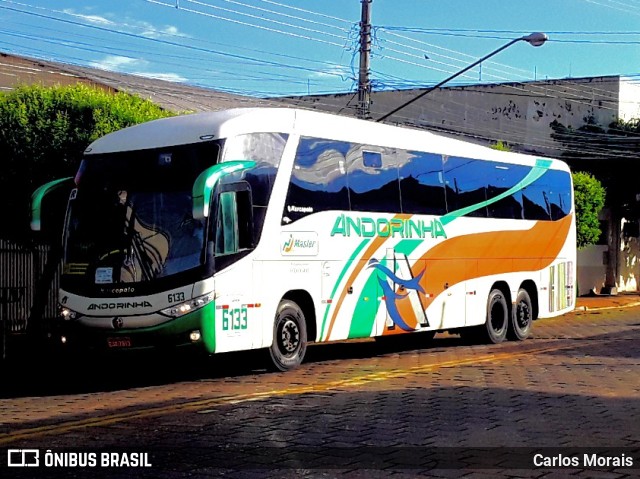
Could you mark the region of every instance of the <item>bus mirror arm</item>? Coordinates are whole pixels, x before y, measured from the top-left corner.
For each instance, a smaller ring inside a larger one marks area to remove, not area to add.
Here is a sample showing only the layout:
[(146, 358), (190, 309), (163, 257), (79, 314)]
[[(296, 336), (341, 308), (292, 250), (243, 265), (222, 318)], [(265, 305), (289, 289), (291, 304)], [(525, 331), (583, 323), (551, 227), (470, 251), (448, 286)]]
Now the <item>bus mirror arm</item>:
[(195, 220), (203, 220), (210, 215), (209, 208), (212, 196), (216, 185), (223, 176), (235, 172), (251, 168), (256, 165), (256, 161), (244, 160), (239, 160), (235, 161), (227, 161), (213, 165), (202, 172), (196, 179), (192, 188), (192, 215)]
[(42, 227), (41, 217), (42, 219), (42, 207), (44, 199), (53, 192), (65, 187), (71, 188), (75, 185), (73, 177), (68, 177), (64, 178), (58, 179), (49, 182), (41, 186), (35, 190), (31, 197), (31, 211), (30, 226), (32, 231), (41, 231)]

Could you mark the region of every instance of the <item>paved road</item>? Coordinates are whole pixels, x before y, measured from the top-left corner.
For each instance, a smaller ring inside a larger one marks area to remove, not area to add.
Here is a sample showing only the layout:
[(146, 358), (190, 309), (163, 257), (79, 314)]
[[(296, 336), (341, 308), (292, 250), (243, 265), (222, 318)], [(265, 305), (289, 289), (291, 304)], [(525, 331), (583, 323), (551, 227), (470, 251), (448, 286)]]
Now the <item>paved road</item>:
[[(277, 375), (260, 370), (260, 357), (231, 354), (204, 362), (186, 358), (176, 363), (164, 358), (111, 361), (104, 365), (71, 363), (63, 366), (51, 363), (6, 386), (0, 400), (0, 477), (116, 477), (200, 478), (211, 477), (457, 477), (474, 478), (509, 477), (640, 478), (640, 306), (621, 309), (577, 311), (563, 317), (536, 321), (532, 339), (498, 345), (464, 345), (457, 336), (439, 335), (421, 350), (408, 347), (382, 351), (372, 340), (310, 347), (308, 362), (296, 371)], [(41, 466), (36, 469), (6, 467), (9, 449), (38, 449)], [(112, 459), (119, 467), (101, 467), (102, 454), (117, 453)], [(52, 458), (64, 464), (55, 468), (41, 465)], [(153, 464), (149, 467), (131, 467), (138, 459)], [(93, 367), (95, 374), (86, 377), (85, 369)]]

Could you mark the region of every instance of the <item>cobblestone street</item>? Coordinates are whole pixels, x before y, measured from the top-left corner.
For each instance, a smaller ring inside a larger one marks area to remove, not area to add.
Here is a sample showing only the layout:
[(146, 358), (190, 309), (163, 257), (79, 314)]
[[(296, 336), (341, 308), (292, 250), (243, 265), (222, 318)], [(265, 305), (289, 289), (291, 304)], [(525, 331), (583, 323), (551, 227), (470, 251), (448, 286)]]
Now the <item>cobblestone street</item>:
[[(232, 354), (215, 358), (205, 365), (181, 362), (172, 366), (156, 364), (164, 373), (150, 370), (154, 364), (142, 361), (123, 378), (116, 363), (100, 366), (101, 378), (82, 379), (75, 370), (58, 371), (59, 382), (51, 379), (39, 389), (17, 391), (1, 400), (0, 444), (5, 448), (29, 448), (56, 453), (147, 452), (152, 468), (38, 468), (38, 477), (152, 477), (488, 477), (639, 477), (640, 457), (640, 346), (640, 308), (633, 297), (582, 301), (580, 309), (562, 317), (535, 322), (532, 338), (522, 342), (508, 342), (498, 345), (466, 345), (455, 335), (440, 334), (422, 349), (400, 348), (382, 351), (372, 340), (310, 347), (308, 361), (298, 370), (277, 375), (259, 370), (259, 358)], [(584, 467), (559, 468), (535, 467), (534, 458), (567, 456), (572, 453), (616, 456), (632, 461), (632, 467)], [(11, 468), (9, 476), (30, 477), (25, 469)]]

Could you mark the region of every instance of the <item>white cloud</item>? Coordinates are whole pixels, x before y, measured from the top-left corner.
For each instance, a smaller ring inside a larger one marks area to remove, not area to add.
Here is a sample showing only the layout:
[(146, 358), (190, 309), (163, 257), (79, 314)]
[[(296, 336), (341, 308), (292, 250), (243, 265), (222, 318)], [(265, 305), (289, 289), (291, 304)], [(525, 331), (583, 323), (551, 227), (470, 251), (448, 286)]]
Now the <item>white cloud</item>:
[(149, 65), (149, 61), (123, 56), (109, 55), (98, 61), (91, 62), (90, 66), (99, 69), (140, 76), (172, 82), (184, 82), (188, 79), (176, 73), (166, 72), (161, 73), (149, 71), (145, 68)]
[(334, 78), (338, 76), (342, 77), (343, 79), (352, 77), (352, 70), (348, 67), (337, 64), (334, 65), (327, 67), (320, 71), (313, 72), (310, 77), (321, 78)]
[[(158, 38), (166, 35), (173, 36), (188, 37), (187, 35), (180, 33), (177, 27), (169, 25), (162, 27), (156, 27), (151, 24), (147, 22), (137, 22), (137, 28), (142, 29), (141, 35), (152, 38)], [(130, 23), (129, 26), (133, 26)]]
[[(173, 36), (188, 37), (187, 35), (180, 33), (176, 26), (168, 25), (161, 27), (157, 27), (146, 21), (126, 19), (122, 22), (116, 22), (109, 20), (106, 16), (78, 13), (73, 9), (64, 9), (63, 12), (68, 15), (95, 25), (114, 27), (114, 29), (138, 34), (152, 38), (158, 38), (166, 35)], [(113, 14), (106, 15), (113, 17)]]
[(175, 73), (163, 73), (141, 72), (135, 72), (134, 75), (142, 76), (148, 78), (156, 79), (171, 82), (177, 83), (186, 82), (187, 78)]
[(92, 62), (89, 65), (95, 68), (106, 70), (121, 71), (126, 71), (130, 69), (127, 67), (137, 67), (141, 65), (149, 63), (143, 60), (142, 60), (129, 57), (112, 55), (109, 55), (101, 60)]
[(96, 15), (88, 15), (75, 13), (74, 9), (66, 9), (62, 11), (69, 15), (86, 21), (93, 24), (104, 25), (113, 25), (113, 22), (102, 16)]

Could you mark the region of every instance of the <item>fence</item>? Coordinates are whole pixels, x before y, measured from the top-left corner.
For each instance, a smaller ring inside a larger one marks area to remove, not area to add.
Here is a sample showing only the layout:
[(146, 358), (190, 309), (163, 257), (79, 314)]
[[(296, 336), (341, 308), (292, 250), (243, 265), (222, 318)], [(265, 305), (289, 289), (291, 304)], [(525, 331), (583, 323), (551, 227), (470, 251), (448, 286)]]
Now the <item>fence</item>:
[(7, 346), (14, 337), (40, 333), (47, 328), (47, 321), (57, 315), (57, 293), (60, 275), (60, 266), (53, 256), (52, 249), (48, 244), (25, 242), (17, 242), (0, 238), (0, 333), (2, 337), (1, 347), (2, 358), (6, 357)]

